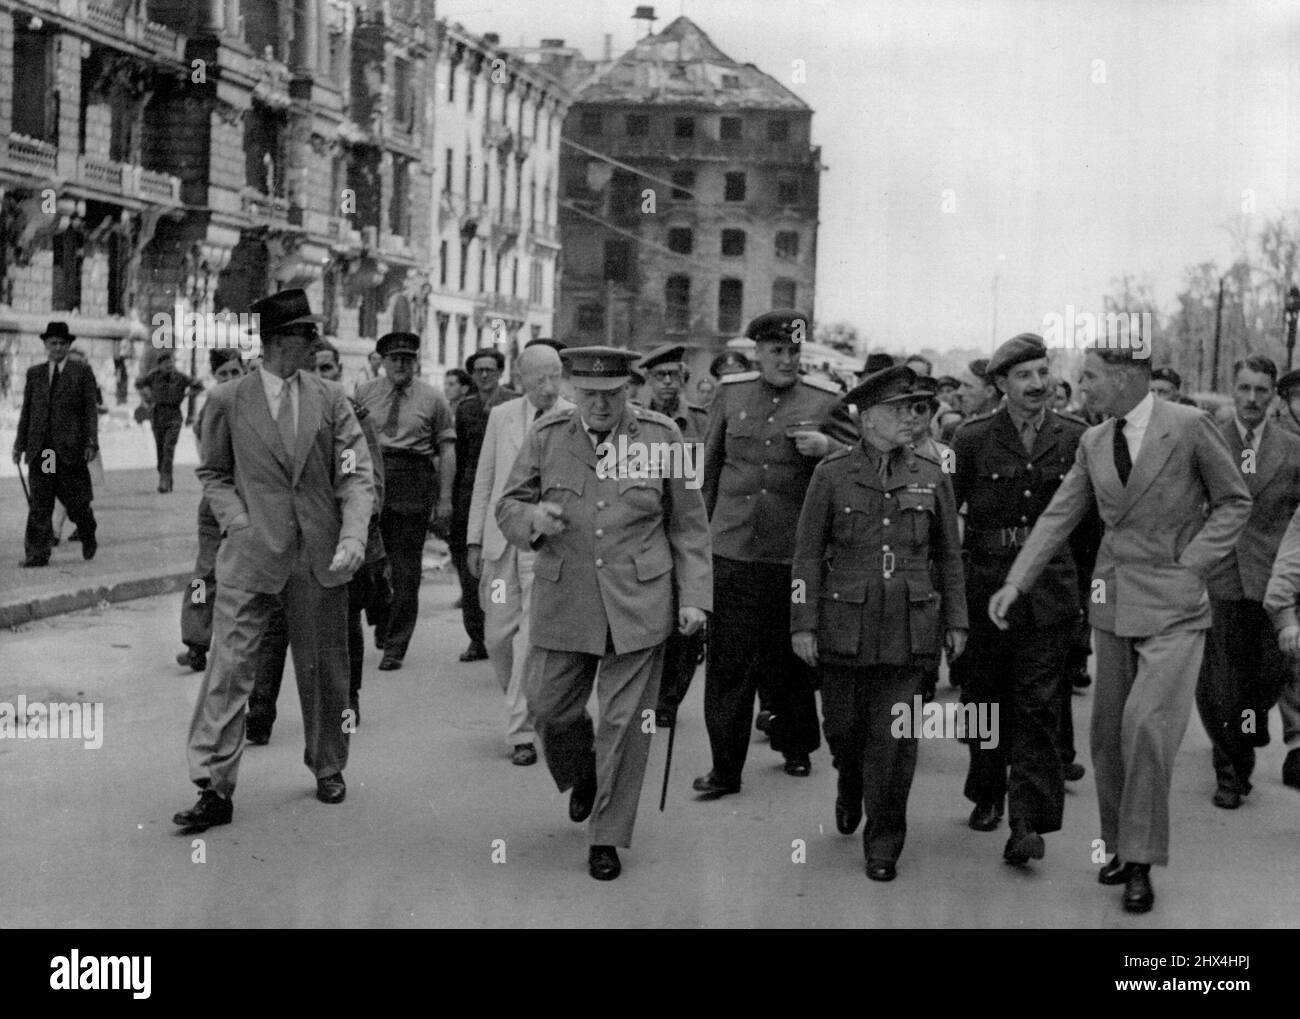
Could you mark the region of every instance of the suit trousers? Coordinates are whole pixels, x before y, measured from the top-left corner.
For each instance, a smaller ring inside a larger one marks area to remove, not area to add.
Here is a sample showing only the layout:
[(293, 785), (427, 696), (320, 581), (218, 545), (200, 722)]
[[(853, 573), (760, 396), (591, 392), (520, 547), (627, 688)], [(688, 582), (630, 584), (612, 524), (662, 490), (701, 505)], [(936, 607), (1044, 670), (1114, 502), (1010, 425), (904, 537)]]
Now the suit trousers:
[(457, 572), (461, 593), (461, 607), (462, 625), (471, 642), (485, 643), (485, 608), (481, 601), (479, 590), (479, 581), (469, 572), (467, 548), (463, 543), (449, 544), (449, 552)]
[(174, 455), (183, 421), (183, 415), (179, 406), (163, 405), (154, 405), (151, 415), (151, 425), (155, 440), (157, 468), (160, 475), (170, 477), (173, 472)]
[(970, 761), (963, 795), (975, 804), (1001, 803), (1006, 796), (1011, 825), (1023, 824), (1042, 834), (1060, 831), (1063, 816), (1064, 783), (1059, 743), (1061, 700), (1067, 655), (1075, 626), (1074, 622), (999, 631), (984, 614), (975, 614), (965, 655), (970, 656), (960, 702), (997, 706), (997, 746), (984, 747), (978, 738), (967, 738)]
[(861, 790), (865, 821), (863, 836), (865, 857), (870, 860), (896, 861), (901, 854), (906, 836), (906, 807), (916, 767), (919, 741), (913, 736), (896, 737), (891, 731), (894, 721), (893, 708), (898, 704), (912, 705), (920, 681), (915, 667), (883, 665), (852, 667), (823, 665), (821, 686), (825, 737), (835, 765), (848, 788)]
[[(653, 647), (624, 654), (609, 651), (603, 656), (535, 648), (536, 665), (526, 676), (525, 691), (550, 772), (561, 792), (571, 789), (594, 766), (597, 778), (597, 792), (589, 824), (589, 844), (630, 847), (652, 736), (642, 721), (655, 706), (663, 661), (663, 644)], [(595, 684), (600, 722), (596, 727), (585, 708)]]
[(69, 458), (56, 456), (51, 463), (55, 469), (47, 473), (42, 470), (43, 458), (28, 464), (29, 509), (25, 533), (25, 555), (30, 560), (43, 563), (50, 559), (53, 537), (52, 516), (56, 499), (64, 505), (83, 542), (95, 538), (97, 524), (92, 508), (93, 487), (88, 465), (79, 458), (69, 464)]
[(191, 581), (183, 591), (180, 618), (182, 642), (188, 647), (206, 651), (211, 643), (214, 606), (216, 594), (215, 563), (221, 540), (220, 527), (205, 497), (199, 503), (198, 518), (199, 548)]
[(488, 655), (505, 698), (506, 718), (505, 733), (507, 745), (514, 746), (533, 743), (535, 735), (525, 694), (525, 674), (536, 665), (536, 655), (530, 648), (530, 609), (536, 554), (509, 546), (497, 560), (483, 560), (479, 589), (469, 591), (482, 602), (484, 623), (483, 636)]
[(705, 719), (712, 750), (714, 772), (725, 781), (739, 781), (747, 755), (760, 672), (767, 676), (767, 709), (774, 714), (770, 736), (772, 749), (787, 755), (809, 754), (821, 745), (813, 678), (808, 668), (793, 653), (790, 635), (790, 565), (736, 561), (714, 556), (714, 614), (711, 622), (705, 690)]
[(1182, 630), (1139, 638), (1121, 637), (1098, 628), (1095, 632), (1097, 671), (1091, 727), (1091, 746), (1099, 807), (1101, 834), (1107, 852), (1113, 849), (1124, 862), (1167, 865), (1169, 850), (1169, 795), (1174, 761), (1189, 720), (1206, 638), (1206, 630)]
[[(1212, 742), (1212, 758), (1219, 787), (1235, 789), (1249, 782), (1255, 763), (1255, 748), (1267, 741), (1268, 713), (1282, 697), (1284, 731), (1296, 727), (1298, 719), (1290, 718), (1288, 692), (1297, 685), (1298, 666), (1278, 649), (1274, 628), (1261, 603), (1253, 601), (1212, 599), (1212, 620), (1196, 690), (1196, 701), (1201, 720)], [(1300, 735), (1287, 731), (1285, 736)]]
[(227, 796), (232, 795), (244, 746), (248, 702), (254, 688), (267, 644), (269, 625), (278, 610), (282, 610), (293, 659), (303, 718), (305, 745), (304, 762), (318, 779), (342, 773), (348, 758), (348, 741), (343, 712), (348, 708), (348, 680), (346, 646), (347, 587), (322, 587), (312, 574), (306, 547), (301, 545), (286, 587), (277, 594), (244, 591), (225, 583), (218, 587), (214, 615), (212, 652), (193, 715), (188, 742), (189, 772), (194, 783)]
[(392, 602), (384, 635), (385, 653), (400, 660), (404, 658), (417, 622), (424, 547), (436, 497), (436, 473), (431, 462), (421, 458), (389, 452), (384, 454), (385, 484), (384, 506), (380, 518), (380, 529), (391, 570)]

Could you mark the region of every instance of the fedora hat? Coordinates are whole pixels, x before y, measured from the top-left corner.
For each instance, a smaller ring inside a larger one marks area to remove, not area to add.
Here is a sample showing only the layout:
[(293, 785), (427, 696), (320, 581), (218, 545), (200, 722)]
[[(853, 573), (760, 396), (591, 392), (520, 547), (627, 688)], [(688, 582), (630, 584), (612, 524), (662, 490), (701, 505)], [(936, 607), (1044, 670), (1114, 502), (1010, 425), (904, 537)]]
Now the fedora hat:
[(45, 331), (40, 334), (40, 338), (43, 340), (50, 338), (60, 338), (68, 340), (71, 344), (76, 338), (71, 334), (67, 323), (62, 321), (52, 321), (48, 323)]
[(320, 324), (326, 321), (325, 317), (311, 314), (310, 304), (304, 290), (296, 288), (282, 291), (262, 298), (252, 303), (249, 312), (258, 316), (257, 331), (263, 339), (276, 334), (292, 326), (302, 324)]

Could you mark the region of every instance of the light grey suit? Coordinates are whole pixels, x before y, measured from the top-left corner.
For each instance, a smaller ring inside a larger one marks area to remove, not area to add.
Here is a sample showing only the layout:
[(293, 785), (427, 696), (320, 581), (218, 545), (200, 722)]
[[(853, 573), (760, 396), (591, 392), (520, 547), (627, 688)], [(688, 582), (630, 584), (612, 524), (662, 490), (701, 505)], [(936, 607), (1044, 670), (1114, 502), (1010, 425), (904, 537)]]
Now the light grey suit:
[(1098, 678), (1092, 721), (1092, 747), (1103, 840), (1125, 862), (1167, 865), (1169, 833), (1168, 795), (1173, 763), (1189, 718), (1211, 612), (1205, 577), (1234, 544), (1249, 516), (1252, 500), (1225, 441), (1210, 416), (1194, 408), (1155, 399), (1146, 433), (1125, 486), (1119, 479), (1113, 451), (1114, 419), (1089, 429), (1080, 440), (1075, 463), (1034, 528), (1005, 580), (1023, 592), (1028, 590), (1095, 501), (1105, 526), (1092, 583), (1090, 618), (1096, 637)]
[(188, 746), (191, 780), (228, 797), (233, 792), (244, 742), (247, 702), (255, 681), (257, 657), (271, 614), (278, 605), (285, 613), (304, 719), (306, 765), (320, 778), (342, 773), (349, 743), (342, 716), (348, 706), (347, 585), (352, 573), (329, 571), (339, 540), (353, 537), (364, 549), (374, 497), (372, 463), (362, 429), (341, 386), (300, 371), (296, 449), (288, 451), (270, 411), (259, 371), (212, 391), (205, 413), (198, 475), (223, 536), (216, 563), (217, 595), (214, 614), (212, 652), (191, 723)]

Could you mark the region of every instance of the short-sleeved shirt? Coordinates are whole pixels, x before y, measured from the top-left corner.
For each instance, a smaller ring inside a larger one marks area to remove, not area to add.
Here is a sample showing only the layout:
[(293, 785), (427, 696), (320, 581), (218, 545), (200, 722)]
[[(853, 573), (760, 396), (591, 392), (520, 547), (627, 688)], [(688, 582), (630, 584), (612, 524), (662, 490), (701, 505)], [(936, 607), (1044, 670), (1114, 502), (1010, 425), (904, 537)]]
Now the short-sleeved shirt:
[(384, 452), (401, 451), (433, 457), (438, 454), (440, 442), (455, 440), (454, 420), (448, 402), (440, 391), (417, 378), (410, 383), (398, 409), (397, 426), (393, 434), (387, 434), (386, 427), (396, 387), (386, 377), (361, 383), (357, 388), (355, 399), (368, 410), (379, 434), (380, 447)]

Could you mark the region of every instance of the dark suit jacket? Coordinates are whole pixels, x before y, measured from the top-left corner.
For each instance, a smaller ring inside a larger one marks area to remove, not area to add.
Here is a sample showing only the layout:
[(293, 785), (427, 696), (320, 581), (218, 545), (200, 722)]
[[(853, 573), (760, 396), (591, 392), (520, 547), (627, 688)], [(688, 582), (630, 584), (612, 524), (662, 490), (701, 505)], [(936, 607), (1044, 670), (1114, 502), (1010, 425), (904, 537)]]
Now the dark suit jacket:
[(1274, 560), (1291, 519), (1300, 503), (1300, 438), (1270, 421), (1265, 427), (1258, 450), (1252, 460), (1246, 457), (1234, 417), (1219, 427), (1253, 499), (1251, 513), (1236, 544), (1212, 570), (1207, 581), (1210, 596), (1215, 599), (1263, 601)]
[(84, 464), (86, 447), (98, 448), (96, 387), (93, 372), (84, 364), (66, 358), (60, 367), (59, 381), (54, 392), (50, 393), (48, 361), (30, 367), (27, 372), (15, 447), (25, 453), (28, 464), (37, 462), (46, 448), (54, 450), (57, 461), (74, 464)]

